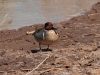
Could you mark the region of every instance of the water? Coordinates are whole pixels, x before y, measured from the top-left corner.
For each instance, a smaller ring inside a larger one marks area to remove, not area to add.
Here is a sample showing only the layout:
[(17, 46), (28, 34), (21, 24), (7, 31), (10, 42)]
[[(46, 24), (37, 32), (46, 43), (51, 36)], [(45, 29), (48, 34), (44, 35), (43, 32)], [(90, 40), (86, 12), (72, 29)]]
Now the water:
[(6, 0), (0, 0), (0, 30), (5, 29), (16, 29), (21, 27), (35, 24), (44, 23), (48, 21), (50, 21), (54, 23), (58, 23), (64, 21), (66, 21), (74, 16), (80, 15), (81, 14), (91, 9), (91, 6), (96, 3), (100, 1), (100, 0), (8, 0), (10, 1)]

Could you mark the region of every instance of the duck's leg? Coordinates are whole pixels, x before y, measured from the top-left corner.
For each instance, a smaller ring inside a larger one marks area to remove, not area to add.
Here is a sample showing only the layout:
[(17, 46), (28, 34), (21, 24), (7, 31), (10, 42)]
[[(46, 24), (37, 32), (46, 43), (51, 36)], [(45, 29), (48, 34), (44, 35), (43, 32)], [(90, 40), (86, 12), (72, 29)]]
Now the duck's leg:
[(41, 44), (39, 43), (40, 52), (42, 49), (41, 48)]
[(48, 51), (49, 49), (49, 44), (47, 49)]

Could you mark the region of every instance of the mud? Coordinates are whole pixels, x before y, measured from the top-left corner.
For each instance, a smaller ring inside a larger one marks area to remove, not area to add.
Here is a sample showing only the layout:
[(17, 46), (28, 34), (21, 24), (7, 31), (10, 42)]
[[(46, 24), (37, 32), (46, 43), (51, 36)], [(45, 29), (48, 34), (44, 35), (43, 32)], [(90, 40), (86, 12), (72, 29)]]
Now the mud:
[(59, 40), (54, 45), (50, 46), (50, 50), (46, 50), (47, 46), (42, 46), (43, 49), (41, 53), (39, 50), (39, 48), (38, 43), (37, 43), (32, 35), (27, 35), (26, 32), (29, 31), (33, 31), (39, 28), (43, 27), (43, 24), (40, 24), (28, 26), (20, 28), (17, 30), (1, 30), (0, 33), (0, 75), (99, 75), (100, 73), (100, 2), (99, 2), (92, 6), (91, 10), (85, 13), (83, 14), (85, 15), (80, 15), (76, 17), (74, 17), (68, 21), (63, 22), (59, 23), (54, 23), (54, 26), (58, 28), (59, 38)]

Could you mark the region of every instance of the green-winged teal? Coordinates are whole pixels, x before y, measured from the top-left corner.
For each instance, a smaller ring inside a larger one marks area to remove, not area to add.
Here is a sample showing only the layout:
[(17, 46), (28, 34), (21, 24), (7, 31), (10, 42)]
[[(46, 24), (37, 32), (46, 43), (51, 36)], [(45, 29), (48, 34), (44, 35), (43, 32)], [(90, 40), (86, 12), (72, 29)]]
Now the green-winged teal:
[(33, 33), (34, 37), (39, 44), (39, 45), (41, 51), (41, 45), (48, 45), (48, 48), (46, 49), (49, 49), (49, 45), (51, 45), (55, 43), (57, 41), (58, 37), (58, 33), (56, 31), (57, 29), (52, 26), (54, 25), (50, 22), (46, 22), (48, 23), (45, 23), (44, 28), (39, 29), (37, 30)]

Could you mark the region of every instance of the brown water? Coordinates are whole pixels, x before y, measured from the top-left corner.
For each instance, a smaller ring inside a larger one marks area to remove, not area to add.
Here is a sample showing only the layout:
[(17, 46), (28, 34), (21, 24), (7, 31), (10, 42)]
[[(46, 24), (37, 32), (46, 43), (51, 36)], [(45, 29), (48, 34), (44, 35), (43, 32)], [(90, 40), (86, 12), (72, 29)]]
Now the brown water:
[(35, 24), (44, 23), (48, 21), (50, 21), (54, 23), (58, 23), (64, 21), (65, 21), (73, 17), (74, 16), (80, 15), (81, 14), (91, 9), (91, 6), (95, 3), (100, 1), (100, 0), (0, 0), (0, 30), (3, 29), (16, 29), (21, 27)]

